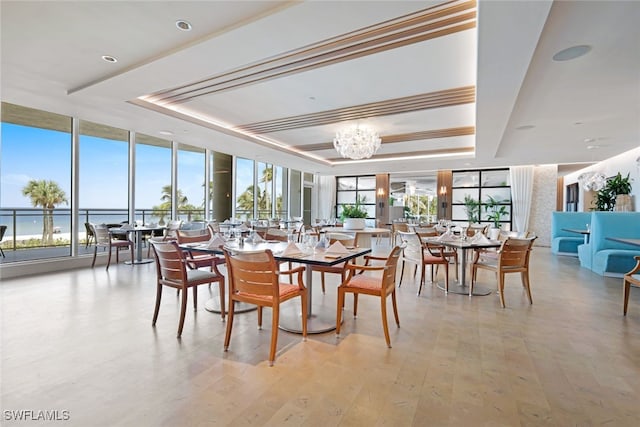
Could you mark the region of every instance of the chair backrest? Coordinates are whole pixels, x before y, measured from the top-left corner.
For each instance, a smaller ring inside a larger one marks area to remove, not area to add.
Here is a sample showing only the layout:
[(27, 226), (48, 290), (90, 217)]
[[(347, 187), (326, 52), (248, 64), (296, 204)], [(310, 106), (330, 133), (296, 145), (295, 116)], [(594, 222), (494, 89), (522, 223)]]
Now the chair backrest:
[(271, 240), (284, 241), (284, 242), (288, 241), (287, 232), (286, 230), (282, 230), (278, 228), (270, 228), (266, 231), (264, 236), (265, 240)]
[(239, 292), (257, 295), (272, 296), (275, 304), (279, 301), (279, 289), (278, 266), (270, 250), (255, 252), (241, 252), (233, 253), (226, 249), (224, 251), (228, 273), (230, 292), (231, 296)]
[(396, 274), (398, 262), (400, 257), (402, 253), (402, 247), (396, 245), (391, 251), (385, 263), (385, 269), (382, 275), (382, 288), (387, 290), (387, 294), (394, 290), (396, 286)]
[(332, 244), (339, 240), (341, 244), (345, 246), (355, 246), (355, 236), (353, 235), (342, 233), (331, 233), (327, 233), (326, 237), (331, 245)]
[(107, 226), (103, 224), (89, 224), (92, 230), (95, 237), (96, 245), (99, 246), (109, 246), (111, 241), (111, 235)]
[(175, 241), (167, 241), (165, 242), (152, 242), (154, 249), (153, 253), (156, 261), (157, 275), (159, 281), (165, 281), (177, 284), (187, 282), (187, 276), (183, 253)]
[(177, 236), (176, 232), (180, 227), (182, 225), (182, 221), (180, 220), (171, 220), (167, 225), (165, 236), (167, 238), (177, 238)]
[(404, 260), (410, 262), (416, 263), (421, 266), (423, 258), (423, 246), (419, 236), (414, 232), (403, 232), (401, 231), (397, 233), (400, 238), (405, 246), (402, 252)]
[(439, 235), (439, 234), (435, 227), (415, 227), (415, 232), (421, 237), (435, 237)]
[(0, 242), (4, 237), (5, 233), (7, 229), (7, 225), (0, 225)]
[(180, 229), (176, 230), (176, 237), (179, 244), (193, 243), (198, 242), (205, 242), (210, 240), (212, 236), (209, 228), (193, 230), (184, 230)]
[[(85, 225), (86, 237), (93, 236), (93, 230), (90, 223), (89, 222), (85, 222), (84, 225)], [(4, 227), (6, 227), (5, 225)]]
[(503, 243), (498, 252), (499, 255), (498, 260), (498, 267), (527, 267), (529, 260), (529, 254), (535, 238), (526, 239), (514, 238), (508, 237)]
[(408, 223), (404, 222), (394, 222), (392, 225), (392, 229), (394, 233), (397, 232), (409, 232), (409, 228)]

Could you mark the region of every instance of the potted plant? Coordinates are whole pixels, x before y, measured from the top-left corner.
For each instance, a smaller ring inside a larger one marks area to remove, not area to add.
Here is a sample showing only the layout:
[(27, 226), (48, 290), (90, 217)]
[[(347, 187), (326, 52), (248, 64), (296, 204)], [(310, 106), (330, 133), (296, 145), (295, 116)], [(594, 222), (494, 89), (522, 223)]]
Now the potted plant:
[(357, 197), (355, 205), (344, 205), (342, 210), (341, 217), (343, 221), (343, 226), (345, 229), (356, 230), (365, 228), (365, 219), (368, 215), (366, 211), (360, 206), (365, 200), (364, 196), (363, 198)]
[(478, 223), (480, 215), (480, 202), (474, 199), (468, 193), (464, 198), (464, 205), (465, 205), (464, 209), (468, 219), (469, 224)]
[(499, 229), (501, 226), (500, 222), (502, 218), (508, 214), (507, 208), (504, 204), (500, 204), (504, 202), (496, 199), (491, 196), (488, 196), (488, 200), (485, 206), (485, 210), (487, 213), (487, 219), (493, 222), (493, 227)]
[(604, 188), (603, 188), (597, 192), (595, 200), (595, 210), (600, 211), (631, 211), (631, 189), (630, 175), (628, 174), (624, 179), (619, 171), (616, 176), (608, 180)]

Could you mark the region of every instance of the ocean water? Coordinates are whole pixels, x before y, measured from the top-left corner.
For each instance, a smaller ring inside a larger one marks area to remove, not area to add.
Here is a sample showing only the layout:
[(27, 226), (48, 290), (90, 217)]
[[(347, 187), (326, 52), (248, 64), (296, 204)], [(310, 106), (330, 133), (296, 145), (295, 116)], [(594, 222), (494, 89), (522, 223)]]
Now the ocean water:
[[(42, 211), (37, 209), (8, 209), (4, 208), (0, 210), (0, 224), (8, 226), (4, 237), (13, 236), (14, 220), (15, 215), (16, 236), (33, 235), (38, 235), (42, 234), (43, 228), (43, 218)], [(122, 213), (118, 213), (113, 210), (107, 213), (94, 213), (89, 210), (88, 221), (87, 221), (86, 210), (81, 210), (79, 231), (84, 233), (84, 221), (102, 224), (117, 224), (128, 220), (128, 212), (124, 209)], [(53, 215), (55, 231), (61, 233), (69, 233), (71, 228), (71, 219), (69, 210), (55, 209)], [(147, 222), (158, 222), (159, 218), (151, 216), (149, 213), (145, 212), (144, 220)], [(136, 220), (142, 220), (142, 215), (136, 215)]]

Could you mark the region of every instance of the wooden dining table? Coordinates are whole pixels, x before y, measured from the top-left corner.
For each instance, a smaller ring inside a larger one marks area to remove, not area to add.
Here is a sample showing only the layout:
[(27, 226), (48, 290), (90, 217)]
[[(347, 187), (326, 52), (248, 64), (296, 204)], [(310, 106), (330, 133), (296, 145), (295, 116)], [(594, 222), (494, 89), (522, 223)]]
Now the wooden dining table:
[(482, 296), (491, 294), (493, 290), (478, 286), (474, 286), (473, 294), (471, 292), (471, 287), (466, 284), (467, 254), (469, 250), (493, 248), (499, 248), (503, 242), (496, 240), (490, 240), (487, 242), (474, 242), (471, 238), (464, 240), (460, 239), (450, 240), (440, 240), (436, 237), (426, 237), (421, 240), (431, 243), (437, 244), (460, 251), (461, 253), (459, 257), (460, 279), (458, 285), (448, 286), (448, 292), (453, 293), (466, 295), (475, 295)]
[[(334, 304), (329, 309), (321, 305), (314, 306), (313, 299), (313, 293), (312, 266), (332, 266), (345, 262), (372, 252), (370, 247), (360, 247), (348, 249), (348, 253), (328, 257), (324, 249), (304, 249), (303, 244), (297, 244), (301, 250), (299, 254), (288, 256), (283, 254), (288, 244), (287, 242), (275, 241), (265, 241), (257, 243), (245, 242), (241, 248), (236, 241), (229, 241), (224, 245), (227, 250), (249, 252), (270, 249), (277, 261), (289, 261), (305, 265), (305, 285), (308, 289), (307, 310), (307, 333), (311, 334), (328, 332), (336, 329), (336, 309)], [(279, 328), (283, 330), (296, 333), (302, 333), (300, 316), (301, 312), (297, 310), (283, 310), (280, 314)], [(211, 248), (205, 243), (203, 244), (189, 244), (179, 246), (187, 251), (194, 250), (219, 254), (223, 253), (220, 248)]]

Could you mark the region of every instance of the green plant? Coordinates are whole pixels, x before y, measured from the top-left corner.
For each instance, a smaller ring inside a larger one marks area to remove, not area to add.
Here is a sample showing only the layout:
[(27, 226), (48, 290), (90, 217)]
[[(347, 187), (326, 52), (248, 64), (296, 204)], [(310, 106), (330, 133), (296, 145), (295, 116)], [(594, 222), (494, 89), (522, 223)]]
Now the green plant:
[(488, 200), (485, 206), (485, 211), (488, 213), (487, 218), (492, 221), (495, 228), (500, 228), (500, 222), (502, 218), (508, 214), (506, 207), (507, 206), (500, 204), (508, 200), (501, 201), (492, 197), (493, 196), (488, 196)]
[(468, 219), (469, 223), (478, 223), (480, 215), (480, 202), (474, 199), (469, 195), (465, 195), (464, 200), (464, 205), (465, 205), (464, 209)]
[(350, 218), (367, 218), (368, 215), (366, 210), (361, 207), (361, 204), (365, 202), (366, 197), (357, 197), (355, 205), (343, 205), (341, 216), (341, 219)]
[(595, 206), (594, 209), (597, 211), (613, 211), (616, 201), (616, 196), (622, 194), (630, 194), (632, 188), (629, 173), (624, 179), (619, 171), (616, 176), (608, 180), (604, 188), (603, 188), (596, 193), (596, 197), (593, 202)]

